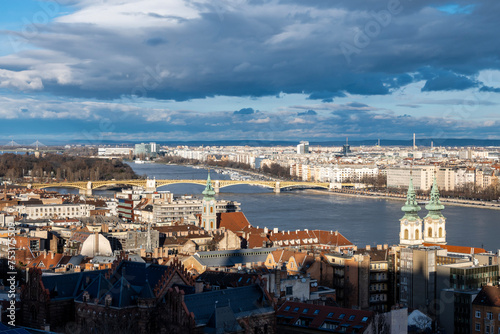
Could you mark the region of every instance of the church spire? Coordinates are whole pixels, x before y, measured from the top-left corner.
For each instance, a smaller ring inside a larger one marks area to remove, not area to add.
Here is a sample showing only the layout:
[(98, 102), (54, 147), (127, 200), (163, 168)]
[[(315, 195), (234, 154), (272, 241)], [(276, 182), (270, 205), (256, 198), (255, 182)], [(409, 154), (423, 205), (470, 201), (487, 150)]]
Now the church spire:
[(441, 204), (440, 200), (440, 196), (437, 184), (437, 180), (435, 176), (434, 179), (430, 195), (430, 201), (425, 207), (429, 212), (427, 216), (425, 217), (438, 218), (443, 216), (441, 212), (445, 207)]
[(215, 194), (215, 191), (213, 187), (212, 187), (210, 174), (210, 170), (209, 169), (208, 174), (206, 186), (203, 192), (202, 193), (204, 196), (204, 198), (209, 199), (213, 198)]
[(405, 204), (401, 209), (405, 214), (403, 218), (405, 218), (409, 220), (415, 220), (419, 218), (418, 213), (421, 209), (417, 202), (416, 198), (416, 194), (414, 189), (413, 182), (412, 178), (410, 178), (410, 181), (407, 194), (407, 199)]

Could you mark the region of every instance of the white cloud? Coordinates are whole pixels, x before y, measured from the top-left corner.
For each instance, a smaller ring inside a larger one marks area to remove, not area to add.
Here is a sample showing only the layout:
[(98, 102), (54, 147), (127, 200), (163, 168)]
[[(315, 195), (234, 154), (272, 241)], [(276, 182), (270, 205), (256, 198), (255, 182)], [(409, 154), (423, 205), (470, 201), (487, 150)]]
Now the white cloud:
[(266, 117), (266, 118), (251, 120), (247, 121), (248, 123), (261, 124), (269, 123), (271, 121), (270, 117)]

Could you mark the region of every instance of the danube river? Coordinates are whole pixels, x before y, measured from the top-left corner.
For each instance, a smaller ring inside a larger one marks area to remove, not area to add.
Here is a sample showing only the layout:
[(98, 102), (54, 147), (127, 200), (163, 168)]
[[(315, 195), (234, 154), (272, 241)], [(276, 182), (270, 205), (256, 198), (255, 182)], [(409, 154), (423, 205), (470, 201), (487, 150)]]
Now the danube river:
[[(281, 230), (312, 229), (337, 230), (358, 246), (381, 244), (396, 244), (399, 240), (399, 220), (403, 215), (401, 208), (404, 202), (394, 200), (346, 197), (324, 192), (301, 190), (286, 191), (276, 194), (269, 189), (255, 186), (237, 185), (221, 189), (218, 198), (240, 202), (242, 210), (252, 225), (262, 227), (277, 227)], [(447, 206), (443, 212), (447, 220), (447, 240), (449, 244), (479, 247), (483, 246), (488, 250), (496, 250), (500, 248), (500, 211), (456, 206)], [(131, 166), (137, 174), (159, 179), (206, 179), (207, 171), (184, 166), (153, 164), (132, 164)], [(176, 194), (200, 194), (203, 189), (201, 185), (183, 184), (160, 187), (158, 190), (168, 190)], [(229, 179), (228, 175), (218, 174), (212, 171), (212, 179)], [(427, 212), (423, 207), (419, 216), (423, 217)]]
[[(269, 189), (256, 186), (237, 185), (221, 189), (218, 198), (240, 202), (242, 210), (252, 225), (271, 228), (276, 227), (282, 230), (311, 229), (337, 230), (355, 244), (359, 246), (379, 244), (395, 244), (399, 242), (399, 220), (403, 215), (401, 208), (404, 202), (395, 200), (385, 199), (347, 197), (326, 192), (303, 190), (282, 191), (279, 195)], [(447, 220), (447, 240), (449, 244), (454, 245), (481, 247), (494, 251), (500, 248), (500, 210), (491, 210), (447, 205), (443, 213)], [(157, 164), (136, 164), (129, 164), (137, 174), (159, 179), (207, 179), (207, 170), (184, 166)], [(189, 194), (196, 194), (200, 196), (204, 186), (189, 184), (175, 184), (158, 188), (158, 190), (168, 190), (178, 195)], [(212, 179), (229, 179), (228, 175), (219, 174), (211, 171)], [(112, 196), (113, 192), (109, 190), (95, 191), (95, 195)], [(64, 189), (50, 188), (63, 192), (79, 193), (77, 189)], [(422, 206), (421, 218), (427, 213)]]

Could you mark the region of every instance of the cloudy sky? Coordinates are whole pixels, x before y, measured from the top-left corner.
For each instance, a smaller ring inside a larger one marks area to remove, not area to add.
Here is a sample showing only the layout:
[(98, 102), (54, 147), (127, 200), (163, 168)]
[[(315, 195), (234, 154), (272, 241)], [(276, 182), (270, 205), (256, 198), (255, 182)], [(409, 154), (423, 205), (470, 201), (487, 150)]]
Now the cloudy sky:
[(483, 138), (500, 139), (500, 26), (498, 1), (354, 0), (71, 0), (46, 1), (24, 0), (4, 2), (0, 15), (0, 141), (17, 140), (63, 141), (76, 140), (98, 143), (108, 140), (204, 140), (236, 139), (321, 141), (348, 137), (352, 139), (409, 139), (414, 131), (421, 138)]

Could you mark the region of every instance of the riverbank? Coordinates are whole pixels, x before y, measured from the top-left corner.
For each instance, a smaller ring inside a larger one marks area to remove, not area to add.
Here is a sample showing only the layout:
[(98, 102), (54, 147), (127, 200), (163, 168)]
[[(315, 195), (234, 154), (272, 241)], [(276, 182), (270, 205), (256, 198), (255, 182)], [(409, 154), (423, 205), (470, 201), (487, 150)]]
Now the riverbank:
[[(307, 192), (312, 192), (326, 194), (335, 194), (340, 196), (373, 199), (382, 199), (398, 201), (406, 201), (406, 194), (400, 194), (382, 193), (370, 192), (362, 190), (345, 190), (341, 191), (337, 190), (332, 190), (308, 189)], [(481, 201), (465, 200), (450, 198), (441, 198), (441, 202), (447, 205), (485, 209), (496, 210), (500, 210), (500, 203), (496, 203)], [(159, 163), (157, 164), (172, 165), (176, 165), (208, 170), (210, 168), (230, 171), (261, 178), (265, 178), (272, 181), (286, 181), (256, 172), (226, 167), (215, 167), (203, 165), (176, 164), (166, 163)], [(417, 200), (421, 203), (429, 199), (425, 196), (417, 196)]]
[[(403, 202), (406, 201), (406, 196), (399, 196), (380, 194), (370, 194), (350, 192), (333, 191), (314, 189), (308, 189), (307, 192), (312, 192), (320, 194), (333, 194), (346, 197), (364, 198), (371, 199), (381, 199), (397, 201)], [(448, 205), (466, 207), (496, 210), (500, 210), (500, 202), (499, 204), (471, 201), (467, 201), (456, 199), (441, 198), (441, 203)], [(426, 200), (419, 200), (420, 204)], [(458, 202), (463, 201), (465, 202)]]

